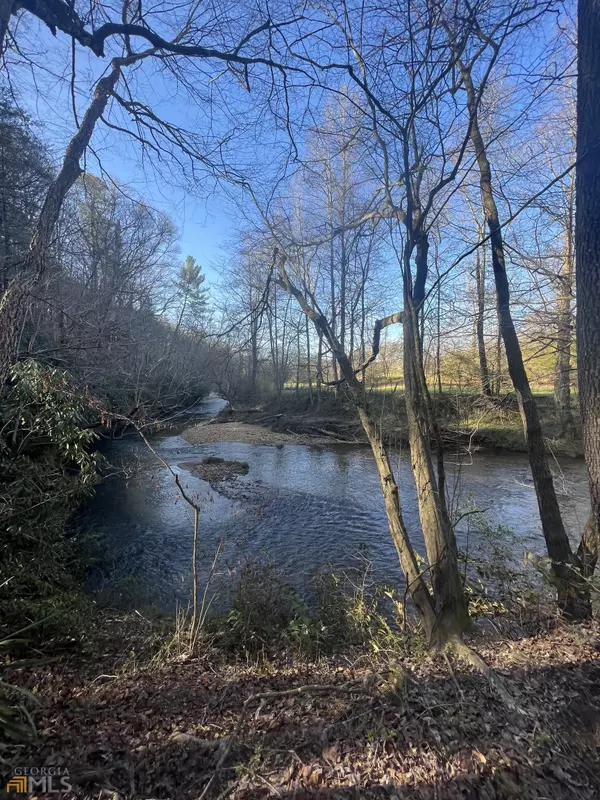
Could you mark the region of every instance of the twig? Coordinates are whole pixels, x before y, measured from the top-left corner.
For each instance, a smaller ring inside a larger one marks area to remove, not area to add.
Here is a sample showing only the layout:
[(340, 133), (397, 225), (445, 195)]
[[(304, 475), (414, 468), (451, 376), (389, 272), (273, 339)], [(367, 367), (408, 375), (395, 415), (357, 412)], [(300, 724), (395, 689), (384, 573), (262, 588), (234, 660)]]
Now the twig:
[(345, 694), (360, 694), (372, 697), (372, 693), (359, 686), (350, 686), (346, 685), (341, 686), (333, 685), (306, 685), (287, 690), (266, 692), (254, 694), (247, 698), (244, 703), (234, 731), (222, 751), (212, 776), (197, 800), (204, 800), (216, 780), (228, 757), (234, 742), (238, 737), (246, 717), (249, 707), (253, 702), (260, 701), (260, 707), (267, 701), (280, 698), (297, 696), (307, 693), (321, 694), (331, 692)]

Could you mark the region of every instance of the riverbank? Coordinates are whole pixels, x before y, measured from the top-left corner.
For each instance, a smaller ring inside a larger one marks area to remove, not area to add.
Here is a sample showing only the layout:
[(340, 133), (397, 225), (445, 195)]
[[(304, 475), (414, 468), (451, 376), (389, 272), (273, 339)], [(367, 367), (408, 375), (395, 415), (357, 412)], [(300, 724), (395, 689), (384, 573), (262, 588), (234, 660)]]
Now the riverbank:
[[(251, 412), (243, 412), (241, 418), (245, 421), (237, 421), (231, 418), (231, 412), (224, 418), (228, 421), (200, 423), (188, 428), (183, 432), (183, 436), (189, 443), (194, 445), (227, 442), (262, 445), (277, 446), (292, 444), (300, 445), (331, 444), (332, 438), (309, 433), (302, 433), (285, 430), (278, 430), (267, 426), (259, 421), (250, 421), (253, 416)], [(218, 415), (217, 420), (224, 419)]]
[[(403, 587), (393, 546), (379, 507), (379, 486), (370, 453), (358, 447), (290, 447), (296, 436), (267, 428), (266, 411), (252, 413), (283, 447), (237, 445), (236, 422), (201, 424), (191, 430), (227, 429), (232, 439), (216, 439), (195, 450), (177, 435), (159, 435), (153, 444), (166, 463), (190, 470), (205, 466), (204, 480), (220, 485), (248, 468), (249, 480), (238, 480), (252, 499), (233, 503), (184, 476), (185, 487), (202, 499), (199, 594), (211, 608), (201, 627), (200, 645), (191, 652), (184, 617), (156, 613), (141, 600), (157, 605), (176, 588), (184, 608), (191, 594), (192, 527), (188, 508), (179, 502), (171, 473), (156, 466), (145, 444), (135, 438), (114, 442), (114, 460), (141, 462), (148, 478), (99, 486), (93, 530), (105, 532), (110, 562), (119, 565), (113, 594), (80, 598), (77, 615), (51, 616), (46, 624), (16, 639), (3, 677), (19, 688), (9, 698), (37, 728), (35, 740), (3, 747), (5, 772), (22, 765), (67, 767), (75, 790), (64, 798), (215, 800), (223, 798), (430, 798), (436, 800), (594, 799), (600, 792), (600, 632), (597, 621), (581, 626), (557, 626), (553, 599), (546, 605), (544, 583), (518, 582), (500, 529), (489, 527), (482, 556), (485, 569), (467, 589), (475, 622), (470, 644), (495, 668), (516, 706), (506, 708), (485, 677), (458, 659), (430, 655), (415, 620), (404, 616)], [(514, 462), (527, 464), (521, 456), (473, 456), (474, 488), (482, 509), (492, 505), (504, 525), (519, 523), (519, 535), (536, 512), (525, 510), (533, 495), (526, 487), (516, 499)], [(375, 545), (375, 563), (392, 570), (375, 581), (353, 571), (345, 559), (363, 541)], [(293, 582), (311, 566), (315, 604), (309, 605)], [(213, 596), (222, 585), (235, 595), (217, 614)], [(466, 531), (470, 564), (476, 556), (477, 529)], [(507, 597), (489, 589), (496, 566)], [(130, 580), (129, 589), (127, 613), (114, 610)], [(408, 463), (398, 460), (406, 475), (404, 500), (410, 504)], [(495, 484), (499, 463), (509, 461), (511, 469)], [(247, 435), (264, 435), (256, 424), (246, 424)], [(18, 668), (15, 660), (43, 662)], [(460, 478), (469, 487), (468, 466)], [(575, 461), (566, 471), (583, 469)]]
[(516, 705), (512, 711), (503, 704), (485, 677), (454, 657), (447, 662), (420, 649), (418, 633), (388, 641), (388, 651), (374, 652), (367, 643), (314, 659), (290, 650), (274, 656), (247, 659), (217, 647), (209, 637), (195, 656), (169, 649), (163, 625), (143, 616), (106, 615), (91, 650), (63, 656), (58, 664), (21, 670), (21, 682), (37, 694), (38, 705), (30, 711), (38, 732), (36, 742), (3, 751), (6, 774), (16, 765), (60, 766), (69, 770), (73, 791), (64, 798), (102, 797), (121, 800), (148, 797), (177, 800), (232, 798), (412, 798), (422, 800), (508, 800), (592, 800), (600, 794), (599, 624), (541, 628), (515, 634), (499, 619), (494, 636), (480, 634), (471, 642), (496, 671)]
[[(162, 463), (135, 435), (113, 442), (106, 454), (114, 465), (123, 465), (131, 479), (113, 478), (102, 484), (77, 519), (82, 529), (95, 531), (94, 566), (88, 584), (89, 590), (106, 592), (114, 603), (126, 601), (128, 609), (149, 602), (171, 612), (179, 604), (186, 605), (191, 595), (192, 526), (188, 507), (181, 500), (172, 474), (165, 463), (178, 474), (186, 493), (200, 504), (199, 578), (202, 585), (218, 549), (224, 543), (218, 566), (219, 580), (229, 592), (244, 562), (260, 556), (278, 566), (302, 598), (313, 598), (313, 573), (329, 563), (335, 568), (354, 567), (364, 553), (372, 563), (376, 581), (398, 587), (404, 586), (394, 545), (389, 533), (377, 470), (368, 447), (331, 442), (315, 445), (313, 439), (299, 440), (285, 433), (277, 433), (278, 446), (230, 442), (188, 443), (180, 427), (158, 433), (149, 441)], [(487, 557), (502, 548), (519, 565), (527, 552), (543, 556), (544, 543), (526, 455), (476, 452), (463, 458), (447, 457), (448, 480), (453, 489), (453, 508), (461, 518), (456, 529), (458, 544), (465, 552), (484, 551)], [(559, 460), (555, 466), (565, 524), (575, 533), (589, 511), (584, 463), (577, 460)], [(414, 536), (419, 536), (417, 499), (407, 448), (394, 449), (394, 464), (402, 489), (403, 508)], [(224, 461), (248, 465), (247, 475), (221, 480)], [(194, 468), (207, 460), (218, 460), (206, 483)], [(198, 428), (203, 432), (219, 430), (210, 425)], [(222, 423), (223, 429), (235, 430), (233, 423)], [(253, 432), (259, 427), (249, 424), (246, 430)], [(213, 402), (210, 414), (220, 409)], [(472, 514), (477, 507), (483, 515)]]
[[(186, 432), (185, 436), (192, 443), (231, 441), (263, 444), (283, 444), (295, 442), (299, 444), (342, 442), (368, 444), (355, 408), (340, 394), (328, 390), (320, 399), (303, 391), (298, 393), (284, 392), (282, 396), (268, 398), (255, 407), (224, 408), (208, 428)], [(492, 398), (449, 392), (441, 395), (433, 394), (432, 400), (445, 447), (451, 452), (479, 451), (527, 452), (519, 411), (513, 397)], [(537, 398), (548, 450), (556, 456), (578, 458), (583, 454), (576, 413), (572, 429), (567, 433), (562, 430), (551, 396), (541, 396)], [(403, 393), (399, 392), (372, 392), (371, 403), (384, 435), (390, 445), (406, 446), (409, 441)]]

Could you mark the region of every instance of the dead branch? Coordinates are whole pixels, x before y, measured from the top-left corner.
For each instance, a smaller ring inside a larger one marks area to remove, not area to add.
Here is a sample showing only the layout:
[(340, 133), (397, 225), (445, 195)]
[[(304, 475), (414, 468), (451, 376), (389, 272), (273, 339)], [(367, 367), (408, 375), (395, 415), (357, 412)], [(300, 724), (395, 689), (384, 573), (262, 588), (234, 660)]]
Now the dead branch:
[(334, 693), (351, 695), (353, 694), (374, 697), (373, 693), (365, 689), (364, 685), (351, 685), (347, 684), (340, 686), (329, 684), (316, 684), (314, 685), (306, 685), (287, 690), (266, 692), (253, 694), (246, 699), (232, 735), (228, 739), (222, 751), (214, 771), (210, 779), (197, 800), (204, 800), (216, 780), (228, 757), (234, 742), (239, 736), (250, 706), (257, 701), (260, 701), (257, 715), (265, 702), (286, 697), (294, 697), (309, 693), (316, 694)]

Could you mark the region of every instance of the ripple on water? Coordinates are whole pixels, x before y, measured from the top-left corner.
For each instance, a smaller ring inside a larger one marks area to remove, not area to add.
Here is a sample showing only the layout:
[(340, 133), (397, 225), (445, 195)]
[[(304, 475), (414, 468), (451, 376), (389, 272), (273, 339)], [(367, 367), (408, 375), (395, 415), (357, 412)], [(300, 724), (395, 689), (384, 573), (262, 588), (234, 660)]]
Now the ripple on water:
[[(287, 446), (279, 447), (231, 443), (191, 445), (179, 435), (159, 434), (152, 442), (163, 459), (179, 472), (183, 484), (201, 506), (199, 559), (201, 578), (206, 575), (220, 541), (225, 544), (219, 562), (220, 579), (225, 586), (249, 557), (270, 558), (296, 588), (304, 591), (315, 570), (329, 565), (353, 565), (358, 551), (365, 545), (378, 579), (397, 584), (402, 581), (394, 546), (388, 531), (377, 472), (368, 448), (340, 445), (328, 447)], [(176, 601), (187, 602), (190, 587), (192, 532), (191, 511), (181, 498), (170, 473), (155, 460), (142, 443), (132, 438), (112, 444), (109, 457), (140, 465), (136, 476), (128, 481), (114, 478), (103, 484), (79, 515), (79, 523), (96, 531), (104, 563), (91, 580), (92, 586), (132, 579), (145, 588), (154, 603), (171, 609)], [(469, 463), (458, 466), (448, 457), (449, 483), (455, 502), (475, 502), (480, 509), (486, 509), (492, 525), (508, 525), (517, 533), (517, 559), (525, 550), (544, 552), (536, 501), (525, 455), (476, 454)], [(561, 461), (557, 484), (566, 520), (574, 535), (582, 529), (587, 511), (587, 487), (584, 464), (580, 460)], [(217, 493), (180, 464), (200, 460), (209, 455), (249, 463), (249, 473)], [(417, 546), (421, 545), (415, 488), (405, 453), (396, 460), (405, 519)], [(457, 537), (461, 546), (469, 535), (471, 547), (477, 535), (468, 519), (458, 526)], [(460, 491), (454, 485), (460, 474)]]

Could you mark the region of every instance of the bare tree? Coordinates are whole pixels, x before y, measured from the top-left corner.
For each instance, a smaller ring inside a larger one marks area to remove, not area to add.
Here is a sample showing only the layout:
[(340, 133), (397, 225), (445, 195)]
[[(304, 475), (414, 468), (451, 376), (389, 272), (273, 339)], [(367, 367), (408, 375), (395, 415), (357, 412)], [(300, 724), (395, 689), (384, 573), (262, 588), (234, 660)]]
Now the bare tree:
[[(502, 230), (492, 182), (492, 172), (479, 122), (478, 99), (482, 91), (476, 88), (473, 79), (473, 65), (461, 56), (457, 60), (463, 86), (466, 93), (471, 139), (479, 170), (481, 197), (489, 233), (501, 331), (510, 374), (517, 396), (527, 443), (529, 458), (546, 546), (559, 582), (559, 604), (566, 615), (577, 618), (590, 613), (589, 598), (574, 569), (580, 566), (577, 556), (573, 553), (565, 530), (549, 464), (537, 405), (531, 388), (511, 310), (510, 288), (508, 279)], [(491, 64), (498, 58), (503, 38), (508, 35), (514, 22), (512, 13), (494, 36), (484, 33), (474, 19), (475, 31), (485, 46), (489, 46), (492, 52)]]
[[(98, 19), (104, 20), (96, 29), (88, 30), (76, 7), (57, 0), (48, 0), (43, 3), (26, 3), (11, 7), (12, 14), (21, 8), (48, 26), (53, 33), (62, 32), (99, 57), (103, 57), (108, 41), (125, 53), (112, 59), (108, 74), (97, 82), (93, 99), (67, 148), (59, 171), (50, 185), (32, 233), (19, 278), (8, 286), (0, 302), (0, 385), (4, 385), (11, 360), (15, 357), (31, 290), (44, 278), (49, 254), (65, 197), (81, 173), (81, 160), (91, 141), (96, 124), (101, 119), (120, 132), (130, 136), (152, 153), (182, 153), (193, 162), (203, 163), (216, 172), (217, 168), (204, 154), (198, 142), (179, 127), (159, 118), (150, 107), (131, 96), (129, 86), (125, 98), (118, 93), (117, 88), (124, 69), (158, 58), (167, 68), (174, 69), (176, 61), (194, 63), (195, 59), (203, 62), (226, 65), (235, 84), (249, 90), (251, 69), (266, 69), (268, 83), (273, 86), (275, 75), (285, 77), (284, 67), (269, 55), (273, 49), (273, 36), (277, 28), (268, 16), (258, 21), (251, 12), (235, 26), (229, 17), (221, 19), (218, 8), (205, 11), (192, 1), (173, 18), (171, 39), (166, 39), (154, 30), (153, 23), (164, 22), (160, 9), (145, 12), (126, 1), (118, 12), (107, 6), (89, 18), (93, 26)], [(216, 35), (231, 30), (235, 38), (225, 50), (200, 44), (206, 31)], [(103, 118), (113, 99), (134, 124), (127, 128)], [(196, 82), (184, 78), (185, 70), (181, 69), (178, 79), (192, 93), (197, 92)], [(146, 49), (135, 51), (133, 46), (141, 41)]]
[(598, 543), (600, 532), (600, 140), (599, 136), (600, 94), (600, 51), (598, 44), (600, 33), (600, 2), (596, 0), (579, 0), (578, 9), (577, 164), (576, 185), (577, 200), (576, 223), (576, 273), (578, 304), (577, 317), (578, 375), (586, 462), (590, 486), (591, 512), (579, 550), (584, 575), (590, 575), (594, 570), (598, 555)]
[[(456, 632), (454, 627), (444, 627), (440, 625), (447, 610), (443, 607), (437, 612), (414, 551), (403, 519), (398, 490), (389, 455), (381, 430), (371, 410), (367, 392), (356, 376), (362, 369), (354, 370), (347, 355), (342, 348), (327, 319), (320, 309), (314, 296), (310, 298), (293, 282), (286, 265), (287, 257), (274, 250), (274, 260), (279, 276), (278, 285), (295, 299), (305, 315), (309, 318), (331, 348), (351, 397), (356, 407), (373, 452), (379, 473), (389, 527), (410, 592), (421, 616), (432, 645), (444, 647)], [(374, 330), (373, 349), (369, 359), (374, 361), (379, 351), (381, 330), (388, 326), (402, 321), (403, 313), (397, 313), (378, 321)]]

